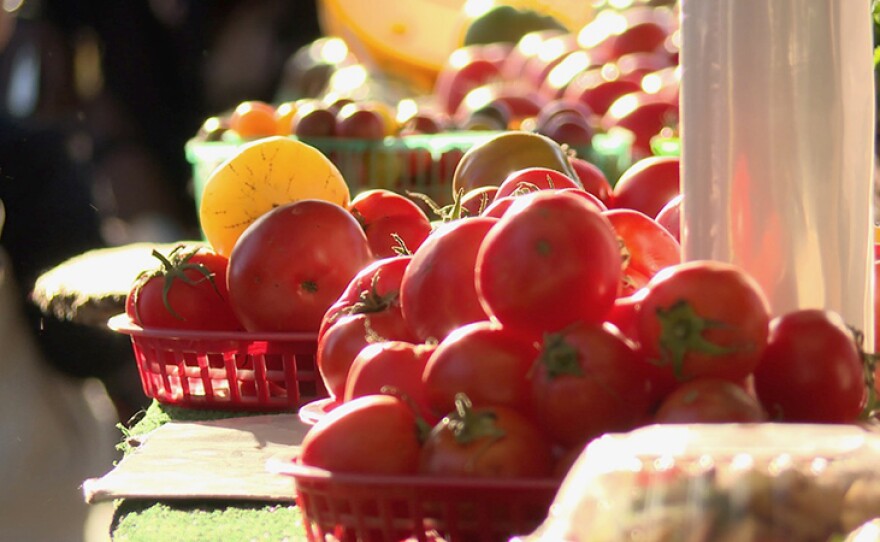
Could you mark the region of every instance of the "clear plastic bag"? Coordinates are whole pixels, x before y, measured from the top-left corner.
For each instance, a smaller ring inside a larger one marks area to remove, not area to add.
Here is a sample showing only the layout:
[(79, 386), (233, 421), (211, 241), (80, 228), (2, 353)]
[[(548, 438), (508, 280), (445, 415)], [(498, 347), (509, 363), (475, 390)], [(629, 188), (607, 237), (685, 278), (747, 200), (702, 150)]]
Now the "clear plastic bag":
[(856, 530), (870, 531), (870, 521), (880, 516), (880, 433), (852, 425), (758, 424), (651, 425), (626, 434), (606, 435), (592, 442), (571, 469), (558, 492), (545, 523), (524, 542), (604, 542), (633, 541), (656, 542), (768, 542), (825, 542), (843, 539)]

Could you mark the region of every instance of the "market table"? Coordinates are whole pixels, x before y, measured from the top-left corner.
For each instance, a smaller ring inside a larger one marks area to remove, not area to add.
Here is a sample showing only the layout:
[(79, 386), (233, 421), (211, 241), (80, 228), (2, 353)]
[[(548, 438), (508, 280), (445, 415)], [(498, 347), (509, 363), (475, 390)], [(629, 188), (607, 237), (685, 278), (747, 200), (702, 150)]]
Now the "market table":
[[(306, 539), (301, 516), (293, 501), (293, 481), (281, 479), (267, 472), (245, 472), (259, 467), (264, 456), (283, 450), (299, 441), (302, 435), (302, 426), (296, 423), (296, 415), (289, 413), (265, 414), (186, 409), (152, 402), (140, 420), (129, 429), (123, 428), (120, 447), (126, 455), (115, 469), (100, 479), (87, 480), (84, 485), (87, 501), (115, 500), (115, 510), (111, 530), (112, 540), (130, 542), (164, 540), (187, 542), (222, 540), (298, 541)], [(217, 457), (251, 462), (236, 473), (218, 473), (218, 477), (227, 476), (226, 492), (210, 480), (191, 480), (169, 484), (159, 491), (131, 486), (153, 475), (157, 485), (166, 484), (168, 474), (183, 457), (174, 457), (174, 450), (166, 450), (151, 459), (156, 472), (149, 473), (149, 463), (126, 479), (112, 478), (137, 456), (139, 447), (146, 447), (161, 428), (179, 432), (169, 442), (195, 435), (188, 444), (197, 452), (185, 455), (196, 457), (216, 444)], [(236, 444), (223, 445), (222, 431), (232, 431), (245, 426), (258, 437), (262, 435), (274, 445), (263, 442), (252, 448), (247, 459), (241, 457), (249, 452), (235, 449)], [(275, 484), (265, 481), (272, 475), (278, 480)], [(245, 478), (257, 479), (249, 486)], [(242, 484), (233, 484), (237, 476)]]

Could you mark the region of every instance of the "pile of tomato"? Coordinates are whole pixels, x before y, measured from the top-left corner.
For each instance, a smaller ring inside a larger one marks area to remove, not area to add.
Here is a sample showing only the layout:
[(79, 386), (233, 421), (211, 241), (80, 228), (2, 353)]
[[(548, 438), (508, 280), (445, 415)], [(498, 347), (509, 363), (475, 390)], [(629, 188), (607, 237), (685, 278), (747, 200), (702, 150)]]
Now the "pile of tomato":
[[(627, 431), (648, 423), (789, 422), (854, 423), (872, 404), (872, 374), (855, 332), (837, 314), (824, 310), (798, 310), (774, 318), (760, 286), (739, 267), (711, 261), (681, 262), (677, 227), (681, 198), (677, 191), (678, 159), (653, 157), (638, 162), (612, 187), (597, 168), (571, 157), (578, 179), (547, 167), (518, 168), (499, 184), (457, 194), (453, 205), (426, 213), (423, 199), (382, 189), (367, 190), (349, 200), (330, 161), (309, 154), (314, 175), (283, 173), (268, 156), (303, 161), (304, 143), (270, 139), (222, 166), (208, 182), (201, 210), (208, 243), (181, 246), (135, 283), (127, 302), (127, 314), (140, 326), (203, 330), (304, 331), (317, 334), (317, 368), (330, 395), (328, 408), (303, 439), (300, 462), (336, 472), (532, 478), (562, 476), (587, 442), (607, 432)], [(247, 203), (212, 194), (248, 194)]]
[[(680, 263), (677, 239), (653, 218), (629, 208), (605, 208), (600, 200), (567, 183), (557, 174), (530, 169), (511, 176), (520, 188), (506, 197), (504, 183), (480, 212), (439, 225), (414, 252), (380, 260), (362, 271), (324, 318), (318, 340), (318, 367), (337, 405), (305, 436), (300, 461), (332, 471), (515, 478), (562, 476), (589, 440), (608, 432), (626, 431), (650, 423), (793, 422), (854, 423), (865, 411), (871, 377), (856, 337), (835, 312), (803, 309), (772, 319), (769, 304), (756, 281), (734, 265), (707, 261)], [(504, 198), (512, 198), (503, 212), (493, 212)], [(538, 172), (546, 183), (533, 182)]]

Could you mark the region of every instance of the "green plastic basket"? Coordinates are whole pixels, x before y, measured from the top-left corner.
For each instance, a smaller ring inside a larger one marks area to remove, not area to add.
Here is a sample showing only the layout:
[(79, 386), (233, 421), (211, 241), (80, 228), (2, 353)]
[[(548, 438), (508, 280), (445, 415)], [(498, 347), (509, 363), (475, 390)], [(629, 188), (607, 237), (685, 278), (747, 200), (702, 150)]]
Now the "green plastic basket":
[[(354, 195), (366, 189), (384, 188), (402, 192), (410, 191), (425, 194), (441, 205), (451, 203), (453, 174), (459, 159), (470, 148), (495, 136), (500, 132), (472, 131), (400, 137), (388, 137), (381, 141), (334, 138), (311, 138), (302, 140), (323, 152), (339, 169)], [(185, 147), (187, 159), (193, 165), (193, 192), (197, 210), (205, 183), (215, 168), (234, 155), (241, 142), (222, 141), (208, 142), (192, 139)], [(631, 142), (628, 138), (614, 134), (598, 134), (590, 148), (573, 150), (602, 169), (613, 183), (631, 162), (630, 155)]]

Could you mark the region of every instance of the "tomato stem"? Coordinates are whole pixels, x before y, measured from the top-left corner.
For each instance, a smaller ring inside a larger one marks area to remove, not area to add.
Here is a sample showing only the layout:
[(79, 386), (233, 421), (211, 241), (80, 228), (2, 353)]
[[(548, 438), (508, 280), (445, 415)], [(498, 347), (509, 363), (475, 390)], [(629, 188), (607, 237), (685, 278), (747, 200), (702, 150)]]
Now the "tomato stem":
[[(202, 247), (192, 247), (186, 251), (187, 247), (180, 243), (170, 251), (167, 257), (154, 248), (151, 253), (161, 264), (157, 269), (149, 270), (140, 274), (137, 279), (141, 285), (153, 277), (163, 277), (162, 301), (170, 315), (181, 321), (186, 320), (176, 312), (170, 303), (169, 293), (176, 279), (188, 285), (194, 286), (206, 280), (211, 284), (212, 288), (218, 296), (222, 295), (216, 285), (213, 272), (203, 264), (194, 264), (189, 262)], [(198, 279), (192, 279), (186, 273), (189, 269), (201, 275)], [(135, 288), (136, 295), (140, 288)]]
[(544, 364), (546, 368), (548, 376), (554, 378), (564, 375), (581, 376), (585, 375), (578, 358), (578, 352), (576, 348), (567, 342), (561, 334), (548, 334), (545, 339), (545, 345), (539, 357), (539, 362)]
[(684, 357), (691, 352), (706, 354), (712, 356), (722, 356), (736, 351), (737, 347), (725, 347), (712, 342), (703, 337), (703, 333), (709, 329), (723, 327), (724, 323), (704, 318), (698, 314), (688, 302), (681, 300), (666, 309), (658, 307), (656, 314), (661, 326), (660, 341), (660, 348), (663, 356), (662, 363), (672, 365), (673, 373), (677, 380), (684, 380)]
[(505, 436), (505, 432), (496, 425), (496, 416), (494, 412), (488, 411), (476, 412), (471, 401), (466, 394), (460, 392), (455, 395), (455, 411), (446, 417), (444, 421), (459, 444), (467, 444), (482, 438), (487, 437), (494, 441)]

